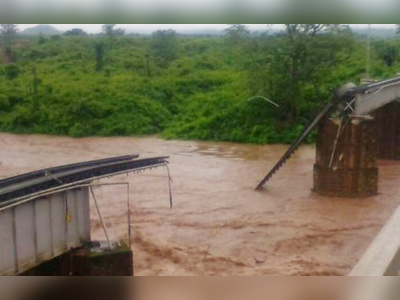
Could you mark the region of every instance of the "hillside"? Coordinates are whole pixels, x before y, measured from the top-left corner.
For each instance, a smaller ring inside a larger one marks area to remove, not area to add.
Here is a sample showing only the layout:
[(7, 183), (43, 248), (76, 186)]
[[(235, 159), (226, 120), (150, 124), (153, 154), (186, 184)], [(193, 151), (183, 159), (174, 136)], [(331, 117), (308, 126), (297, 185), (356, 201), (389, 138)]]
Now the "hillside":
[[(353, 34), (312, 36), (300, 45), (287, 45), (291, 41), (283, 35), (239, 37), (235, 35), (224, 37), (184, 37), (176, 35), (161, 36), (123, 37), (113, 37), (90, 36), (46, 38), (40, 40), (31, 37), (15, 42), (13, 48), (18, 59), (16, 64), (0, 65), (0, 132), (34, 133), (75, 136), (112, 136), (160, 134), (167, 138), (225, 141), (266, 144), (275, 143), (289, 143), (302, 131), (322, 102), (331, 98), (332, 90), (348, 82), (359, 82), (365, 72), (365, 38)], [(400, 68), (399, 50), (400, 41), (396, 39), (372, 39), (371, 75), (377, 79), (385, 78), (395, 75)], [(293, 77), (290, 51), (295, 48), (301, 55), (298, 61), (298, 77)], [(260, 99), (253, 99), (255, 95), (261, 95), (279, 104), (277, 108)], [(314, 141), (312, 135), (308, 142)]]
[(45, 24), (41, 25), (39, 25), (34, 27), (28, 28), (20, 32), (21, 35), (25, 35), (27, 36), (43, 34), (44, 35), (58, 35), (63, 33), (63, 32), (57, 29), (52, 26)]

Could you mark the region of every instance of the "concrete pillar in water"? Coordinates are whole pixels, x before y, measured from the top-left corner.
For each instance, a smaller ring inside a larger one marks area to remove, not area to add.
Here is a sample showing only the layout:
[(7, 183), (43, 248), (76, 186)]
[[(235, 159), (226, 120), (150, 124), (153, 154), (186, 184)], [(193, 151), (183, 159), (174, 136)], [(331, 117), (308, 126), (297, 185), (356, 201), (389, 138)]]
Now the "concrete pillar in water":
[(321, 195), (333, 197), (350, 197), (354, 198), (372, 196), (378, 194), (378, 169), (376, 164), (377, 154), (377, 145), (375, 123), (372, 118), (361, 118), (351, 117), (350, 119), (341, 121), (339, 118), (326, 118), (320, 127), (316, 147), (316, 163), (314, 167), (314, 191)]
[(126, 246), (120, 246), (114, 249), (110, 250), (105, 247), (99, 247), (85, 248), (74, 251), (70, 254), (71, 274), (73, 276), (134, 276), (133, 261), (133, 251)]
[(20, 275), (23, 276), (134, 276), (133, 261), (133, 251), (127, 246), (120, 246), (111, 250), (107, 248), (107, 243), (103, 243), (93, 242), (92, 244), (82, 248), (69, 251), (69, 252), (52, 260), (42, 264)]

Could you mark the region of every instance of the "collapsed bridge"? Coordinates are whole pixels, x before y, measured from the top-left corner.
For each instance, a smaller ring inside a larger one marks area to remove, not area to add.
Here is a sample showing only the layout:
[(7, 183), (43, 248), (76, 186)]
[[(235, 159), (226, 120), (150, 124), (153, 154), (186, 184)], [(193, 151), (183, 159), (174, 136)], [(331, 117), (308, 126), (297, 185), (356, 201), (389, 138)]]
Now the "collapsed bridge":
[[(296, 139), (287, 151), (255, 189), (260, 190), (290, 158), (309, 134), (318, 126), (318, 134), (316, 146), (316, 162), (314, 166), (314, 191), (323, 196), (335, 197), (360, 198), (378, 195), (378, 170), (376, 162), (378, 158), (389, 160), (400, 160), (400, 77), (368, 84), (358, 87), (352, 84), (347, 85), (337, 91), (334, 102), (325, 105), (297, 140)], [(398, 237), (400, 221), (400, 208), (397, 208), (393, 215), (367, 250), (350, 274), (352, 276), (400, 276), (400, 241)]]
[(400, 159), (400, 98), (400, 77), (391, 79), (359, 86), (348, 84), (337, 90), (333, 101), (326, 104), (298, 138), (292, 144), (288, 150), (259, 184), (255, 190), (261, 190), (265, 185), (291, 157), (301, 144), (314, 129), (318, 127), (319, 133), (317, 138), (316, 153), (316, 163), (314, 167), (314, 191), (322, 195), (340, 197), (364, 197), (378, 194), (378, 170), (375, 159), (379, 158), (396, 160)]
[[(78, 249), (94, 243), (91, 239), (89, 194), (91, 194), (94, 199), (99, 216), (106, 234), (109, 250), (114, 247), (108, 238), (106, 228), (102, 219), (101, 212), (92, 189), (93, 181), (122, 174), (127, 174), (160, 167), (168, 165), (167, 157), (161, 157), (138, 159), (139, 155), (134, 154), (56, 167), (33, 172), (5, 179), (0, 181), (0, 243), (1, 247), (0, 256), (0, 275), (18, 275), (33, 269), (44, 263), (67, 254), (73, 249)], [(75, 268), (68, 266), (64, 272), (60, 271), (61, 275), (77, 274), (82, 275), (93, 275), (93, 268), (88, 258), (77, 255)], [(128, 265), (125, 266), (126, 270), (104, 270), (103, 274), (96, 275), (132, 275), (133, 271), (132, 253), (129, 247), (123, 258)], [(128, 224), (130, 230), (130, 210), (128, 209)]]

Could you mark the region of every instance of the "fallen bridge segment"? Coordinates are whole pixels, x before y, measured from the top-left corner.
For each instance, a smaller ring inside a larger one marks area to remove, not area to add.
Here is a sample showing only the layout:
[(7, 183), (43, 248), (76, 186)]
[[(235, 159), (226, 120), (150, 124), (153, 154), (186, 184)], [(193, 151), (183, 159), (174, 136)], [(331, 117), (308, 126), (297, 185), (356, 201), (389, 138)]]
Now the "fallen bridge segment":
[(273, 176), (291, 157), (301, 144), (307, 137), (311, 132), (328, 113), (332, 110), (334, 106), (329, 103), (322, 109), (311, 123), (306, 128), (300, 137), (293, 142), (291, 146), (278, 162), (271, 170), (267, 175), (259, 184), (256, 189), (257, 191), (262, 189), (263, 187)]

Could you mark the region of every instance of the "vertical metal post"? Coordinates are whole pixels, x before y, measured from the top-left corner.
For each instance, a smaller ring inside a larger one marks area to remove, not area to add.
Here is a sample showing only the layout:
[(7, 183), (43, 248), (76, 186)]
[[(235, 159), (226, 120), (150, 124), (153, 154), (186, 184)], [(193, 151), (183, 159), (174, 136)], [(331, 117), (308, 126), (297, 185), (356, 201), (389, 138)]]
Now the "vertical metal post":
[(334, 147), (332, 153), (329, 166), (331, 169), (333, 162), (333, 161), (335, 154), (339, 138), (341, 133), (341, 129), (344, 116), (342, 116), (342, 117), (339, 124), (337, 135), (334, 143)]
[(172, 190), (171, 185), (172, 179), (170, 174), (170, 170), (169, 169), (168, 164), (164, 165), (166, 166), (168, 174), (169, 191), (170, 199), (170, 206), (171, 210), (173, 206), (172, 194)]
[(63, 196), (63, 200), (65, 212), (64, 222), (65, 222), (64, 232), (65, 244), (65, 248), (67, 252), (69, 250), (68, 239), (69, 232), (68, 219), (68, 213), (69, 215), (68, 208), (68, 191), (66, 191), (61, 195)]
[(77, 238), (81, 243), (81, 237), (79, 228), (80, 224), (79, 215), (79, 208), (78, 208), (80, 193), (81, 189), (74, 189), (76, 190), (72, 190), (71, 193), (73, 195), (73, 199), (75, 207), (75, 212), (74, 210), (75, 215), (76, 225), (76, 232)]
[(112, 249), (112, 245), (110, 241), (108, 233), (99, 207), (97, 201), (95, 194), (94, 194), (92, 186), (90, 186), (90, 190), (93, 197), (96, 208), (102, 225), (107, 241), (109, 245), (109, 248)]
[(52, 201), (50, 196), (47, 200), (49, 204), (49, 224), (50, 232), (50, 236), (51, 254), (53, 258), (55, 254), (53, 235), (54, 237), (53, 230), (53, 216)]
[(38, 239), (37, 222), (37, 215), (36, 211), (37, 201), (40, 201), (40, 198), (39, 200), (33, 201), (32, 205), (33, 213), (33, 220), (34, 238), (34, 245), (35, 251), (36, 263), (40, 262), (39, 261), (38, 244)]
[(130, 186), (128, 182), (127, 185), (127, 197), (128, 215), (128, 227), (129, 245), (130, 250), (132, 247), (131, 228), (131, 218), (130, 201)]
[(16, 220), (16, 207), (12, 208), (12, 226), (13, 240), (14, 254), (14, 258), (15, 272), (18, 273), (19, 273), (19, 267), (18, 248), (17, 237)]

